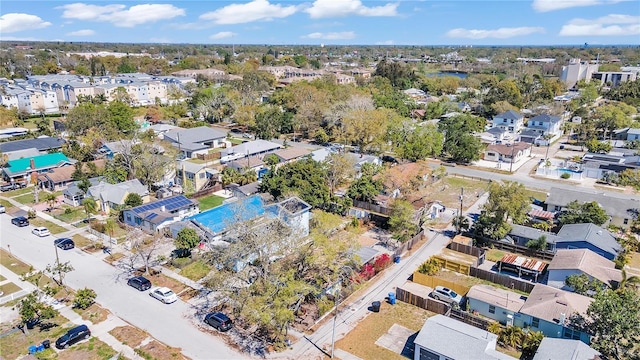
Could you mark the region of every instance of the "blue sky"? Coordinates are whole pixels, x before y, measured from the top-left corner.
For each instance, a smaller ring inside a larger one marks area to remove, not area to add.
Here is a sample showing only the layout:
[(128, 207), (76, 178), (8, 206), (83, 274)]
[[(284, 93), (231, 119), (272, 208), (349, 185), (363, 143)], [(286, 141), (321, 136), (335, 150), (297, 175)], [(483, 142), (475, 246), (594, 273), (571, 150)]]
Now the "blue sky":
[(636, 0), (543, 0), (460, 1), (402, 0), (391, 1), (335, 0), (312, 0), (308, 1), (282, 0), (224, 1), (212, 0), (170, 1), (86, 1), (82, 2), (17, 0), (3, 0), (0, 9), (0, 40), (24, 40), (147, 43), (250, 44), (313, 44), (412, 45), (509, 45), (640, 44), (640, 2)]

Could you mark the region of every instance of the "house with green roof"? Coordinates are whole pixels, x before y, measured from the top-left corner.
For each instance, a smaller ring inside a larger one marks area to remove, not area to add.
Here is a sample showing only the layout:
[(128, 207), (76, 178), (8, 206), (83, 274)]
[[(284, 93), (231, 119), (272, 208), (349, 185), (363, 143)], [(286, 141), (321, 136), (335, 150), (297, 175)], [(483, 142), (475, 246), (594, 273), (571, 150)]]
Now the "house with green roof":
[(34, 176), (52, 169), (64, 166), (73, 165), (76, 161), (68, 159), (62, 152), (60, 152), (22, 158), (8, 161), (3, 169), (2, 167), (3, 177), (7, 180), (13, 182), (30, 182), (28, 177)]

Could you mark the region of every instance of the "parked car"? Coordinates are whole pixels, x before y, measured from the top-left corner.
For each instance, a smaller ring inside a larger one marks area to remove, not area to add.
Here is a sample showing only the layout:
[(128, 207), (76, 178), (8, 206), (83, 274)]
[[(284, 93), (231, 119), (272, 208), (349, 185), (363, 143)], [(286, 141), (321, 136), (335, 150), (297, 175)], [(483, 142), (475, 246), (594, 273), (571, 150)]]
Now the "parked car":
[(233, 327), (233, 323), (231, 319), (225, 314), (221, 312), (214, 312), (206, 315), (204, 319), (204, 322), (222, 332), (225, 332), (229, 330)]
[(5, 206), (1, 205), (0, 206), (0, 214), (5, 213), (6, 213), (6, 209)]
[(54, 241), (54, 245), (63, 250), (67, 250), (72, 249), (75, 247), (74, 241), (69, 238), (60, 238), (55, 240)]
[(151, 296), (161, 301), (166, 304), (169, 304), (174, 302), (177, 301), (177, 295), (170, 289), (166, 287), (159, 287), (154, 289), (150, 292), (150, 296)]
[(64, 349), (84, 339), (88, 339), (91, 337), (91, 333), (86, 325), (80, 325), (73, 328), (66, 332), (66, 333), (56, 340), (55, 344), (56, 348), (60, 349)]
[(130, 286), (140, 291), (145, 291), (151, 288), (152, 284), (149, 280), (142, 276), (137, 276), (129, 279), (127, 283)]
[(41, 237), (45, 237), (51, 235), (50, 231), (45, 227), (35, 227), (32, 231), (33, 234), (38, 236)]
[(29, 221), (26, 217), (22, 216), (18, 216), (20, 217), (16, 217), (11, 220), (11, 223), (19, 227), (24, 227), (29, 225)]
[(446, 302), (450, 304), (455, 304), (460, 305), (462, 301), (462, 297), (454, 291), (448, 288), (441, 286), (436, 286), (434, 290), (431, 294), (434, 299)]
[(26, 186), (22, 183), (10, 183), (12, 184), (8, 184), (0, 186), (0, 191), (4, 192), (19, 189), (24, 187)]

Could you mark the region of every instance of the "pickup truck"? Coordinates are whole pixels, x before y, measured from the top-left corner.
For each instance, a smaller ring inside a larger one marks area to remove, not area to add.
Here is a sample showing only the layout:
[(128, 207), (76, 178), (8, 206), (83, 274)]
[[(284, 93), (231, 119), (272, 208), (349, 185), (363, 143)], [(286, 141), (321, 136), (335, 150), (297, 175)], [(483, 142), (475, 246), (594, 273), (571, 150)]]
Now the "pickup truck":
[(0, 187), (0, 191), (4, 192), (18, 189), (26, 187), (25, 186), (25, 184), (21, 183), (12, 183), (8, 184), (2, 185)]

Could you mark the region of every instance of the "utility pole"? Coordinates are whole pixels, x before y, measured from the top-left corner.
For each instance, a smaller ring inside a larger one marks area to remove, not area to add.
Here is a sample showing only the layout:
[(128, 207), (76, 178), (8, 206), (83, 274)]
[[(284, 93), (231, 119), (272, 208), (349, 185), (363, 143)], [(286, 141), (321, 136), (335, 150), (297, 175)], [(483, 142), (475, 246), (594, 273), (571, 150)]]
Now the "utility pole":
[(461, 191), (459, 199), (460, 201), (460, 207), (458, 215), (458, 217), (456, 220), (457, 228), (459, 234), (461, 231), (461, 223), (463, 207), (464, 191), (464, 187), (461, 187)]
[(58, 270), (58, 273), (60, 281), (60, 285), (64, 286), (63, 285), (63, 281), (61, 268), (58, 254), (58, 246), (56, 245), (54, 246), (56, 257), (56, 266)]
[(515, 148), (513, 144), (511, 145), (512, 149), (511, 154), (510, 169), (510, 173), (512, 173), (514, 152)]

